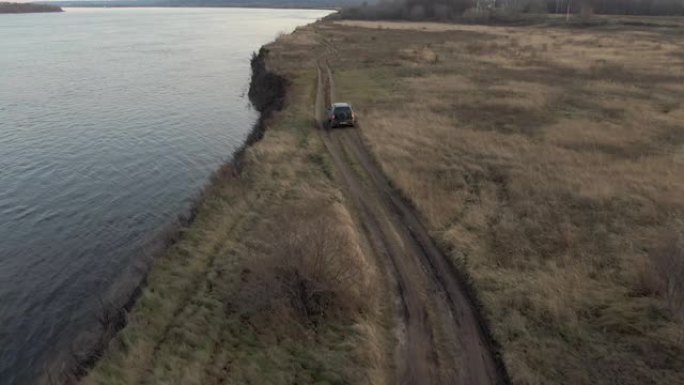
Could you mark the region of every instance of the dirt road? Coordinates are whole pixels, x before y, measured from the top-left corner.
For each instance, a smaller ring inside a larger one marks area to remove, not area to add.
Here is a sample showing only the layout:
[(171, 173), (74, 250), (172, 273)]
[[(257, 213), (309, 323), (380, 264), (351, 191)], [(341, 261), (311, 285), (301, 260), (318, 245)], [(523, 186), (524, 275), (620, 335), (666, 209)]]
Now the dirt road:
[(391, 186), (364, 144), (358, 128), (324, 130), (325, 107), (335, 100), (334, 80), (326, 58), (322, 56), (318, 66), (318, 89), (314, 114), (324, 142), (330, 154), (341, 183), (354, 209), (356, 218), (374, 254), (392, 274), (401, 313), (398, 331), (399, 345), (396, 352), (397, 382), (401, 384), (505, 384), (509, 382), (505, 369), (495, 353), (481, 318), (468, 296), (463, 281), (453, 266), (438, 249), (413, 211)]

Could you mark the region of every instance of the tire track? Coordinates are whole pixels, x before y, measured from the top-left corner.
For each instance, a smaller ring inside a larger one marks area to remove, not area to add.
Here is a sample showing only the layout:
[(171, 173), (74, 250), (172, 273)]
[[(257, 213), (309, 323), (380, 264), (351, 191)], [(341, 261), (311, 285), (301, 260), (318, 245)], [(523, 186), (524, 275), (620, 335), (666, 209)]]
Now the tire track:
[(391, 186), (367, 149), (357, 129), (324, 130), (324, 107), (335, 100), (333, 75), (326, 57), (334, 53), (328, 44), (323, 43), (327, 54), (319, 60), (317, 94), (314, 112), (323, 141), (331, 157), (341, 183), (356, 212), (358, 220), (377, 259), (387, 264), (394, 277), (401, 308), (399, 340), (397, 355), (398, 384), (505, 384), (509, 382), (505, 369), (496, 353), (482, 318), (471, 301), (462, 277), (436, 246), (414, 212)]
[[(152, 353), (145, 357), (141, 357), (140, 361), (146, 363), (141, 366), (144, 370), (134, 382), (140, 384), (154, 384), (157, 380), (154, 376), (155, 367), (159, 366), (159, 353), (164, 346), (168, 345), (173, 330), (179, 328), (190, 319), (195, 316), (195, 307), (192, 303), (193, 299), (203, 296), (207, 288), (208, 277), (211, 272), (215, 271), (217, 259), (226, 246), (248, 218), (248, 213), (242, 213), (233, 220), (223, 224), (217, 231), (221, 236), (210, 244), (209, 248), (204, 253), (203, 263), (195, 274), (187, 278), (182, 296), (178, 302), (174, 304), (173, 313), (167, 317), (165, 325), (156, 339), (152, 349)], [(264, 200), (265, 196), (254, 198), (249, 198), (240, 204), (249, 208), (257, 207)]]

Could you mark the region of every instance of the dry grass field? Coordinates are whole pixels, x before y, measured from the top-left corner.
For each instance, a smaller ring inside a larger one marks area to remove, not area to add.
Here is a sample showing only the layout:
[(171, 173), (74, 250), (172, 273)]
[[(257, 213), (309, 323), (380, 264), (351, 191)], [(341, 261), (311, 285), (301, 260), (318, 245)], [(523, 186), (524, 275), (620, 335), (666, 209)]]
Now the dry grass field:
[(381, 22), (330, 22), (315, 27), (322, 41), (336, 52), (330, 62), (336, 80), (338, 100), (351, 102), (358, 112), (362, 134), (393, 183), (418, 208), (437, 241), (470, 276), (482, 302), (515, 384), (684, 384), (684, 120), (684, 22), (671, 17), (665, 25), (649, 26), (654, 19), (628, 25), (614, 24), (589, 28), (471, 26)]
[(323, 21), (282, 37), (268, 47), (268, 68), (290, 81), (284, 107), (269, 120), (265, 138), (247, 150), (239, 176), (230, 168), (220, 171), (200, 204), (197, 219), (153, 268), (143, 294), (128, 316), (128, 324), (81, 382), (87, 384), (396, 384), (397, 300), (385, 262), (373, 259), (356, 212), (339, 184), (339, 172), (314, 127), (314, 101), (317, 90), (317, 61), (324, 52), (332, 69), (337, 97), (354, 105), (360, 121), (359, 133), (392, 183), (415, 207), (439, 245), (471, 280), (514, 384), (684, 384), (684, 21), (670, 18), (604, 24), (588, 28), (553, 26), (516, 27), (432, 24)]

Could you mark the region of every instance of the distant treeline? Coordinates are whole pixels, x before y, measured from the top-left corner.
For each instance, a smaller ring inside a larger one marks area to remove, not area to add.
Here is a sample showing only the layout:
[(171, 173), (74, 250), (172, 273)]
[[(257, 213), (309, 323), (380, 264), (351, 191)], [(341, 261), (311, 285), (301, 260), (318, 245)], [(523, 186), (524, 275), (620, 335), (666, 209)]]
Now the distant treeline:
[(59, 7), (54, 6), (50, 5), (41, 4), (25, 3), (16, 3), (0, 2), (0, 14), (7, 13), (28, 13), (51, 12), (62, 12), (63, 10)]
[[(545, 6), (545, 10), (550, 13), (566, 13), (569, 5), (571, 12), (579, 12), (583, 5), (590, 8), (594, 13), (610, 15), (650, 15), (654, 16), (675, 15), (684, 15), (684, 0), (589, 0), (585, 1), (571, 0), (549, 0), (537, 1), (503, 0), (499, 2), (517, 3), (515, 2), (530, 3), (541, 3)], [(531, 6), (528, 8), (532, 9), (535, 7)]]
[(344, 18), (359, 19), (397, 19), (420, 20), (454, 20), (472, 17), (476, 18), (484, 16), (501, 16), (521, 14), (541, 14), (545, 13), (558, 14), (572, 13), (587, 16), (594, 14), (619, 15), (684, 15), (684, 0), (393, 0), (382, 0), (377, 4), (346, 8), (339, 15)]

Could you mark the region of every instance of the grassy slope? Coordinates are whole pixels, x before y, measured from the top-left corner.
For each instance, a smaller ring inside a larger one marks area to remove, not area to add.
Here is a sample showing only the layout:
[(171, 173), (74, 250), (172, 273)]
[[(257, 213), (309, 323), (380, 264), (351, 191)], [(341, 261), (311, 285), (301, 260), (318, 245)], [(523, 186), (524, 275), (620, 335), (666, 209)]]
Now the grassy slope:
[(590, 29), (392, 24), (365, 24), (369, 29), (329, 24), (318, 30), (338, 51), (334, 66), (339, 99), (353, 103), (360, 115), (363, 134), (390, 178), (416, 205), (440, 242), (470, 274), (480, 295), (515, 384), (668, 384), (684, 382), (684, 324), (668, 310), (649, 256), (661, 243), (662, 235), (681, 235), (684, 206), (684, 27), (678, 26), (659, 28), (614, 26)]
[[(365, 383), (380, 384), (386, 381), (391, 336), (382, 330), (390, 329), (389, 312), (381, 293), (386, 292), (373, 264), (364, 259), (355, 230), (340, 193), (331, 182), (329, 163), (320, 140), (312, 129), (312, 110), (316, 81), (315, 65), (294, 59), (313, 49), (315, 44), (306, 28), (270, 47), (269, 67), (291, 81), (285, 108), (269, 122), (266, 137), (247, 151), (243, 174), (232, 178), (230, 170), (219, 177), (203, 201), (196, 221), (166, 255), (157, 261), (143, 295), (129, 316), (129, 324), (111, 344), (104, 357), (82, 382), (86, 384), (135, 384), (150, 383), (207, 384), (217, 383), (264, 384), (318, 383), (323, 384)], [(275, 302), (279, 295), (269, 274), (277, 274), (281, 257), (295, 258), (318, 240), (324, 247), (333, 248), (315, 235), (326, 228), (325, 234), (337, 236), (336, 256), (360, 269), (347, 287), (333, 288), (343, 301), (330, 316), (314, 319), (315, 326), (291, 308), (289, 301)], [(311, 224), (322, 218), (326, 223), (312, 231)], [(309, 237), (300, 242), (296, 239), (299, 233)], [(286, 248), (291, 254), (281, 254)]]

